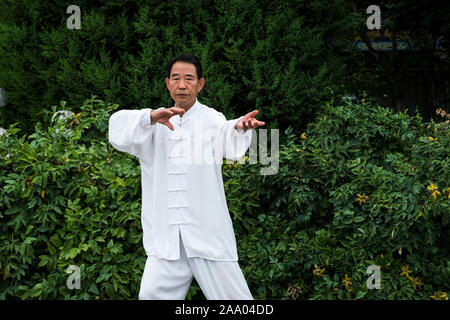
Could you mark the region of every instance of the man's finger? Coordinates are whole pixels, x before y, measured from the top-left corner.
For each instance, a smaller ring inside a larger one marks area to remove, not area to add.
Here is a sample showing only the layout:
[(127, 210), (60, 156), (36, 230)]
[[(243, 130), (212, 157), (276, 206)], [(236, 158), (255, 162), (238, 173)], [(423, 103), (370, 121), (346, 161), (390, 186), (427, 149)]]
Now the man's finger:
[(248, 128), (254, 129), (261, 126), (265, 125), (265, 123), (261, 121), (255, 120), (256, 121), (252, 121)]
[(253, 110), (253, 111), (247, 114), (247, 116), (251, 117), (255, 117), (259, 112), (258, 110)]
[(173, 125), (168, 121), (167, 121), (163, 123), (165, 125), (170, 129), (173, 131), (174, 129)]
[(175, 113), (173, 114), (181, 114), (181, 115), (185, 113), (185, 110), (181, 108), (176, 107), (173, 107), (169, 109), (171, 110)]

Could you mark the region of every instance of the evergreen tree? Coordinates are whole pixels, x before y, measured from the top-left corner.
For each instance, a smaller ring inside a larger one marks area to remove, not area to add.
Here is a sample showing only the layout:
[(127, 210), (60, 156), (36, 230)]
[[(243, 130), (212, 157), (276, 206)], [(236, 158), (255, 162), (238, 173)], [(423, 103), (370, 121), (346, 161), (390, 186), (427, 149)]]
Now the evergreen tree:
[(200, 1), (102, 1), (98, 2), (78, 1), (81, 12), (81, 29), (67, 29), (66, 22), (69, 16), (66, 12), (69, 1), (4, 1), (0, 5), (0, 87), (6, 89), (10, 101), (2, 114), (1, 125), (6, 126), (19, 121), (19, 127), (30, 132), (37, 121), (42, 120), (42, 111), (63, 100), (74, 106), (81, 105), (84, 100), (94, 94), (105, 101), (119, 103), (122, 108), (135, 108), (171, 106), (172, 102), (164, 84), (166, 63), (170, 58), (183, 52), (189, 52), (199, 56), (205, 68), (206, 86), (199, 98), (203, 102), (225, 113), (226, 117), (236, 117), (256, 108), (261, 109), (261, 118), (267, 121), (268, 127), (284, 128), (291, 125), (301, 128), (330, 96), (341, 91), (346, 72), (346, 57), (340, 53), (351, 41), (353, 24), (347, 13), (349, 9), (339, 1), (308, 1), (304, 0), (276, 1), (235, 0), (231, 1), (208, 0)]

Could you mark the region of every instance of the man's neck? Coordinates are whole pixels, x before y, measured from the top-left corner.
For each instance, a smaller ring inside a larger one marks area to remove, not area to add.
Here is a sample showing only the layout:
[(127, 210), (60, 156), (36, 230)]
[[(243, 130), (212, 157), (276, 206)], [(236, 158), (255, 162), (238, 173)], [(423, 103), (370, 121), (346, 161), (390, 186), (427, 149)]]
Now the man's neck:
[[(176, 104), (176, 107), (184, 109), (186, 113), (193, 105), (194, 105), (196, 101), (193, 102), (193, 103), (187, 106), (184, 106)], [(182, 117), (182, 115), (179, 116)]]

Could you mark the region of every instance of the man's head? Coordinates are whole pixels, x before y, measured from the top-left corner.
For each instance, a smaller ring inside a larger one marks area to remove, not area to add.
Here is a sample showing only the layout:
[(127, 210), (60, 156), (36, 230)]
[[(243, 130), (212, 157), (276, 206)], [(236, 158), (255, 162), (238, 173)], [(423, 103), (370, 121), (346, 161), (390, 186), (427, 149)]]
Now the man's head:
[(165, 81), (167, 87), (173, 100), (175, 101), (177, 106), (188, 110), (195, 102), (197, 95), (202, 89), (205, 83), (205, 80), (202, 76), (202, 69), (200, 61), (196, 56), (189, 54), (183, 54), (170, 60), (167, 66), (167, 77)]

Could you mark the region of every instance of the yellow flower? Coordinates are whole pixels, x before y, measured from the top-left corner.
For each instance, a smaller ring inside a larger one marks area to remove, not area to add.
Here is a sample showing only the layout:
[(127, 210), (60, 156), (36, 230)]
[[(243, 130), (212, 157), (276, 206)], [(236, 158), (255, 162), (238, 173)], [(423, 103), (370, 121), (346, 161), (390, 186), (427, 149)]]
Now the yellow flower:
[(433, 198), (435, 202), (436, 200), (438, 195), (439, 197), (441, 194), (438, 189), (438, 187), (432, 183), (426, 188), (431, 191), (431, 195)]
[(343, 280), (342, 279), (342, 284), (345, 286), (346, 290), (350, 291), (352, 290), (351, 287), (352, 284), (351, 277), (348, 277), (348, 276), (346, 273), (345, 276)]
[(303, 139), (303, 140), (307, 138), (306, 133), (305, 132), (301, 134), (301, 139)]
[(409, 269), (409, 265), (406, 265), (401, 267), (402, 273), (401, 271), (400, 276), (404, 275), (405, 276), (408, 278), (410, 278), (410, 277), (409, 273), (413, 272)]
[(42, 198), (46, 197), (45, 196), (45, 190), (42, 190), (40, 195), (41, 195)]
[(72, 115), (74, 118), (70, 123), (71, 127), (72, 126), (75, 124), (78, 124), (76, 125), (80, 124), (79, 117), (80, 119), (81, 113), (76, 114), (72, 113)]
[(431, 191), (437, 190), (438, 187), (432, 183), (430, 183), (430, 185), (426, 188)]
[(326, 272), (325, 268), (321, 268), (317, 266), (316, 267), (313, 271), (313, 275), (314, 274), (318, 276), (328, 276), (328, 275), (324, 273)]
[(438, 195), (439, 196), (442, 194), (440, 192), (436, 190), (436, 192), (435, 190), (432, 194), (433, 199), (434, 197), (434, 201), (436, 201)]
[(357, 197), (356, 201), (359, 202), (359, 205), (362, 206), (362, 204), (366, 203), (366, 202), (369, 198), (368, 196), (364, 195), (362, 195), (358, 193), (357, 195), (358, 199)]
[(294, 284), (294, 285), (289, 286), (286, 293), (290, 295), (294, 300), (297, 300), (301, 293), (302, 293), (302, 289), (301, 288), (298, 284)]
[(428, 136), (428, 140), (432, 141), (436, 141), (434, 142), (438, 143), (438, 139), (430, 136), (429, 138)]
[(419, 289), (421, 288), (419, 287), (422, 287), (424, 283), (423, 284), (422, 280), (418, 277), (414, 278), (411, 278), (410, 280), (413, 286), (414, 290)]
[(448, 296), (446, 292), (437, 291), (434, 293), (435, 294), (429, 297), (435, 300), (448, 300)]

